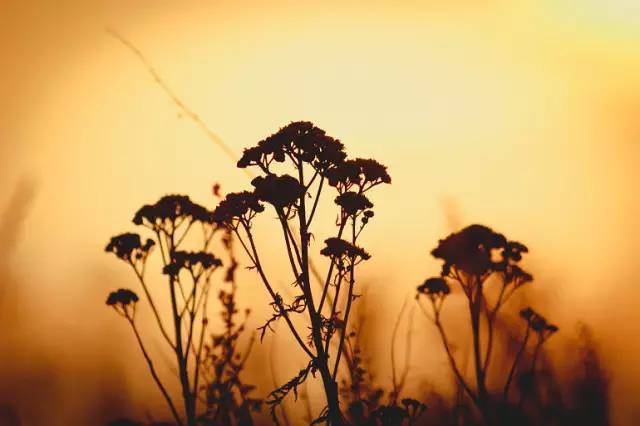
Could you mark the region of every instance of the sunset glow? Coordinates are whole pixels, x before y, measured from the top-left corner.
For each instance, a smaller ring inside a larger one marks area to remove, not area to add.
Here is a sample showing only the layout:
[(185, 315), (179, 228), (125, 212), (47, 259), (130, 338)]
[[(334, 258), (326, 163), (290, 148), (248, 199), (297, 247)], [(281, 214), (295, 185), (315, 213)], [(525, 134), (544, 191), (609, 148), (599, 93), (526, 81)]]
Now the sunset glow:
[[(439, 274), (440, 264), (428, 254), (441, 238), (470, 223), (485, 223), (528, 245), (530, 252), (524, 263), (536, 278), (528, 296), (561, 325), (562, 335), (551, 343), (561, 361), (571, 357), (561, 349), (574, 338), (578, 323), (590, 326), (612, 377), (612, 424), (624, 426), (639, 415), (637, 315), (640, 202), (636, 196), (640, 173), (640, 6), (633, 0), (546, 1), (274, 2), (8, 1), (0, 6), (1, 91), (0, 160), (2, 229), (17, 231), (13, 246), (3, 245), (2, 272), (17, 298), (14, 341), (50, 366), (33, 367), (24, 359), (18, 371), (56, 370), (54, 376), (101, 377), (103, 367), (125, 377), (130, 412), (165, 411), (156, 390), (151, 388), (132, 337), (103, 305), (105, 293), (134, 279), (102, 252), (110, 236), (133, 229), (131, 219), (137, 208), (166, 194), (183, 193), (209, 208), (216, 206), (211, 187), (219, 181), (225, 193), (249, 188), (248, 178), (162, 90), (133, 52), (106, 30), (111, 29), (135, 45), (181, 99), (237, 154), (292, 121), (309, 120), (346, 145), (349, 155), (381, 159), (394, 182), (374, 193), (375, 223), (362, 238), (373, 258), (358, 272), (369, 301), (386, 300), (386, 310), (374, 311), (383, 327), (372, 345), (386, 352), (394, 321), (404, 302), (426, 276)], [(240, 304), (257, 302), (251, 325), (259, 326), (271, 310), (252, 270), (239, 272)], [(329, 198), (318, 210), (318, 236), (309, 249), (322, 265), (318, 252), (335, 222)], [(63, 410), (80, 417), (82, 388), (64, 380), (58, 397)], [(445, 355), (412, 354), (417, 376), (441, 369)], [(257, 237), (266, 250), (281, 236), (278, 227), (266, 224)], [(14, 198), (28, 187), (33, 192), (19, 218), (10, 219)], [(295, 356), (278, 367), (283, 381), (300, 368)], [(275, 252), (268, 254), (279, 272), (287, 267)], [(288, 352), (289, 337), (278, 335), (279, 351)], [(389, 380), (388, 363), (378, 365), (380, 379)], [(435, 331), (415, 345), (436, 345)], [(114, 356), (103, 336), (118, 338)], [(288, 288), (284, 277), (277, 285)]]

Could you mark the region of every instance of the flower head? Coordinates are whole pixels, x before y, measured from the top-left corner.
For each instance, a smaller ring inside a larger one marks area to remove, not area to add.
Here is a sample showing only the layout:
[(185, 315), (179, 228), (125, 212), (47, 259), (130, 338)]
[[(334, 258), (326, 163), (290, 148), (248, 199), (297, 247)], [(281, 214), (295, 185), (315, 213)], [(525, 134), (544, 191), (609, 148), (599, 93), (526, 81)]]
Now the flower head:
[(167, 195), (162, 197), (159, 201), (151, 205), (146, 205), (139, 209), (132, 221), (137, 225), (145, 224), (151, 227), (156, 227), (161, 225), (166, 221), (173, 222), (182, 217), (190, 219), (192, 221), (199, 221), (205, 223), (211, 223), (211, 213), (205, 208), (191, 201), (188, 196), (180, 195)]
[(527, 283), (533, 281), (533, 276), (529, 273), (523, 270), (519, 265), (511, 264), (507, 264), (504, 269), (504, 282), (507, 284), (514, 284), (515, 287), (518, 287)]
[(259, 201), (257, 197), (253, 192), (244, 191), (236, 193), (229, 193), (219, 204), (212, 214), (213, 220), (218, 224), (230, 228), (235, 228), (239, 220), (250, 221), (253, 216), (258, 213), (264, 211), (264, 206)]
[(258, 166), (267, 172), (272, 162), (284, 162), (287, 156), (310, 164), (317, 170), (324, 170), (333, 165), (343, 161), (346, 156), (342, 143), (326, 134), (325, 131), (315, 126), (310, 122), (300, 121), (293, 122), (261, 141), (256, 146), (245, 149), (241, 158), (238, 162), (238, 167), (243, 168), (250, 166)]
[(207, 270), (221, 266), (223, 262), (212, 254), (202, 251), (198, 252), (176, 251), (172, 255), (171, 262), (164, 267), (163, 272), (168, 275), (177, 275), (181, 269), (191, 269), (199, 265), (202, 270)]
[(541, 339), (545, 339), (559, 330), (557, 326), (548, 322), (543, 316), (532, 309), (533, 308), (528, 307), (520, 310), (520, 316), (527, 322), (528, 326), (537, 333)]
[(341, 193), (347, 191), (354, 186), (358, 186), (363, 192), (376, 185), (383, 183), (390, 184), (391, 178), (388, 173), (385, 166), (372, 159), (366, 159), (358, 158), (353, 160), (346, 160), (331, 168), (326, 170), (325, 176), (328, 180), (329, 185), (337, 187)]
[(504, 247), (507, 242), (504, 236), (483, 225), (471, 225), (456, 233), (451, 234), (446, 238), (440, 241), (438, 245), (431, 253), (434, 257), (444, 260), (443, 271), (443, 275), (448, 275), (452, 266), (469, 274), (480, 275), (494, 270), (499, 267), (499, 262), (493, 261), (493, 251)]
[(254, 193), (259, 200), (267, 202), (278, 208), (283, 208), (292, 205), (303, 196), (305, 192), (305, 188), (301, 185), (297, 179), (289, 175), (278, 176), (274, 174), (270, 174), (264, 177), (259, 176), (252, 180), (252, 184), (255, 188)]
[(106, 304), (109, 306), (113, 306), (118, 305), (125, 306), (137, 303), (139, 299), (136, 293), (131, 290), (127, 289), (119, 289), (110, 293), (107, 299)]
[(365, 250), (339, 238), (329, 238), (324, 241), (326, 245), (320, 252), (322, 255), (336, 259), (342, 259), (346, 258), (354, 261), (358, 258), (363, 260), (367, 260), (371, 257)]
[(518, 262), (522, 259), (522, 253), (528, 253), (528, 248), (523, 244), (519, 242), (515, 241), (510, 241), (505, 244), (504, 249), (502, 255), (505, 262), (511, 261)]
[(105, 251), (114, 253), (117, 257), (126, 261), (132, 262), (145, 259), (148, 255), (155, 243), (152, 239), (147, 239), (143, 245), (139, 234), (131, 233), (124, 233), (111, 238), (110, 242), (106, 246)]
[[(336, 197), (335, 202), (338, 205), (349, 215), (354, 215), (363, 210), (373, 208), (373, 204), (369, 200), (364, 194), (358, 193), (351, 191), (343, 193)], [(370, 213), (365, 216), (367, 217), (371, 217), (370, 214), (374, 212), (369, 211)]]
[(447, 296), (450, 292), (450, 288), (446, 280), (440, 277), (435, 277), (427, 279), (421, 286), (420, 284), (417, 289), (419, 293), (436, 296)]

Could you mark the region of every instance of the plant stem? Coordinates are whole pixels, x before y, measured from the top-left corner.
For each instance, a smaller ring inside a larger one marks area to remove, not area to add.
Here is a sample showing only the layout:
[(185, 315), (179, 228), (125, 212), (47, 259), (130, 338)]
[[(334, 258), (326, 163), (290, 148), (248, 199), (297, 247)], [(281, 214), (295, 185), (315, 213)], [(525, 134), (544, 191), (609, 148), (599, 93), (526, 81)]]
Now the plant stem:
[(149, 369), (153, 378), (164, 397), (166, 401), (169, 406), (173, 416), (179, 426), (184, 425), (176, 409), (172, 399), (158, 376), (152, 361), (142, 341), (141, 337), (132, 317), (126, 316), (127, 319), (132, 327), (140, 348), (142, 352), (147, 363)]
[[(328, 365), (328, 354), (324, 352), (322, 334), (322, 322), (320, 314), (315, 309), (309, 276), (308, 235), (305, 200), (306, 193), (299, 198), (299, 208), (298, 213), (300, 230), (300, 245), (302, 262), (301, 267), (302, 288), (306, 301), (312, 328), (312, 337), (317, 355), (315, 361), (322, 378), (326, 396), (328, 410), (327, 425), (336, 426), (341, 425), (341, 418), (339, 406), (338, 391), (338, 386), (331, 374)], [(304, 186), (304, 169), (302, 160), (297, 162), (299, 183)], [(316, 195), (319, 197), (320, 193)]]
[(515, 358), (511, 368), (506, 382), (504, 387), (503, 394), (503, 402), (507, 402), (509, 390), (519, 362), (525, 350), (530, 334), (531, 327), (528, 325), (521, 345)]

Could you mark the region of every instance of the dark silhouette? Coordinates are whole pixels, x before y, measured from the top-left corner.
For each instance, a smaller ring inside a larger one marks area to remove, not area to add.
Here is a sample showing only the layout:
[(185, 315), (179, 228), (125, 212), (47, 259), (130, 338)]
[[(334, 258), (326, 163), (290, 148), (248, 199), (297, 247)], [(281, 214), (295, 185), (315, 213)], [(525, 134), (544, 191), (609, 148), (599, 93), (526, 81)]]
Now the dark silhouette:
[[(529, 251), (526, 246), (516, 241), (507, 240), (504, 236), (483, 225), (471, 225), (439, 242), (438, 246), (431, 252), (433, 256), (444, 261), (440, 277), (428, 278), (418, 289), (418, 303), (425, 297), (430, 303), (430, 313), (420, 304), (425, 314), (436, 326), (457, 381), (479, 412), (485, 424), (489, 425), (505, 423), (504, 413), (508, 412), (510, 388), (532, 333), (537, 337), (527, 378), (531, 383), (535, 379), (536, 365), (541, 348), (548, 338), (558, 331), (558, 327), (547, 322), (545, 318), (530, 308), (523, 309), (520, 314), (527, 326), (518, 352), (504, 381), (501, 397), (494, 396), (488, 386), (488, 378), (496, 344), (495, 327), (498, 314), (514, 293), (533, 280), (532, 276), (519, 266), (523, 254)], [(457, 283), (467, 301), (470, 319), (474, 373), (474, 385), (470, 384), (464, 375), (453, 353), (441, 316), (445, 300), (451, 293), (449, 282)], [(517, 407), (521, 407), (528, 395), (525, 388), (520, 393)], [(497, 297), (489, 298), (489, 287), (498, 285)], [(491, 278), (497, 280), (498, 284), (490, 284)]]
[[(297, 393), (297, 389), (311, 374), (320, 373), (328, 405), (314, 422), (325, 421), (333, 426), (344, 423), (336, 380), (345, 343), (345, 337), (352, 303), (355, 298), (356, 266), (371, 256), (356, 244), (358, 237), (373, 216), (372, 204), (365, 194), (374, 187), (392, 182), (385, 167), (374, 160), (362, 159), (347, 160), (343, 144), (309, 122), (293, 122), (245, 151), (238, 163), (239, 168), (255, 167), (263, 174), (252, 180), (253, 190), (228, 195), (213, 213), (215, 221), (236, 235), (272, 299), (273, 315), (262, 328), (263, 335), (275, 320), (284, 319), (300, 347), (308, 357), (308, 364), (298, 375), (273, 392), (265, 402), (270, 406), (274, 422), (278, 422), (275, 407), (291, 392)], [(283, 234), (284, 250), (290, 264), (294, 286), (299, 291), (293, 300), (287, 301), (274, 288), (262, 262), (252, 230), (252, 219), (265, 210), (264, 202), (273, 207)], [(319, 253), (332, 260), (325, 277), (320, 279), (320, 294), (314, 294), (311, 280), (310, 249), (313, 236), (311, 229), (315, 213), (323, 192), (331, 189), (337, 193), (334, 203), (338, 206), (337, 235), (325, 241), (325, 246)], [(292, 316), (307, 312), (311, 332), (307, 337), (293, 324)], [(287, 167), (296, 175), (278, 174), (277, 169)], [(343, 300), (345, 305), (343, 313), (338, 308)], [(333, 336), (339, 336), (334, 346)]]
[[(133, 223), (148, 228), (155, 237), (144, 239), (138, 234), (126, 233), (113, 237), (106, 247), (106, 251), (114, 254), (130, 266), (139, 282), (165, 344), (174, 353), (183, 404), (184, 418), (154, 364), (153, 358), (143, 340), (136, 322), (136, 313), (139, 297), (133, 290), (120, 289), (109, 294), (106, 303), (128, 322), (132, 328), (153, 379), (160, 390), (178, 425), (217, 424), (224, 418), (227, 425), (232, 418), (242, 419), (243, 424), (250, 424), (251, 410), (259, 410), (260, 401), (249, 396), (253, 388), (242, 383), (239, 377), (250, 348), (242, 357), (238, 347), (239, 338), (244, 329), (244, 322), (236, 324), (237, 311), (235, 300), (235, 272), (237, 265), (232, 249), (231, 235), (214, 222), (212, 212), (181, 195), (167, 195), (154, 204), (143, 206), (134, 216)], [(230, 290), (219, 289), (218, 297), (223, 307), (221, 315), (224, 325), (223, 334), (213, 334), (212, 344), (207, 344), (208, 301), (214, 273), (223, 267), (223, 261), (208, 250), (216, 235), (221, 235), (221, 241), (229, 259), (222, 281), (230, 285)], [(168, 327), (157, 306), (157, 293), (148, 285), (146, 275), (147, 260), (156, 246), (160, 252), (164, 273), (168, 285), (166, 295), (170, 299), (171, 315)], [(200, 228), (200, 243), (193, 243), (192, 230)], [(196, 251), (183, 250), (187, 240), (196, 245)], [(199, 415), (198, 405), (202, 398), (206, 409)]]

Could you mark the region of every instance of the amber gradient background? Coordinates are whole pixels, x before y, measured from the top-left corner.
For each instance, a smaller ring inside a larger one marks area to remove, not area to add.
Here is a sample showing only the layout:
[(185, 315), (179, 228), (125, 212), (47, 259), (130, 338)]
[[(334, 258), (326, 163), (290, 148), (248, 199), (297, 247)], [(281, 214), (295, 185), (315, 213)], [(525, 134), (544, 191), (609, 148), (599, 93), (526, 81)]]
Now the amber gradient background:
[[(134, 210), (168, 192), (186, 193), (212, 207), (211, 184), (219, 180), (228, 191), (247, 186), (246, 177), (171, 103), (131, 52), (104, 30), (111, 27), (135, 43), (179, 94), (237, 153), (292, 120), (309, 119), (343, 141), (351, 154), (377, 158), (388, 165), (394, 184), (378, 192), (376, 217), (363, 241), (374, 256), (361, 273), (372, 298), (383, 301), (373, 312), (381, 323), (394, 321), (402, 301), (422, 278), (439, 270), (427, 253), (446, 232), (470, 222), (482, 222), (530, 245), (527, 265), (537, 278), (529, 294), (563, 329), (553, 347), (562, 352), (580, 320), (592, 327), (611, 375), (615, 424), (625, 425), (638, 414), (638, 296), (640, 205), (637, 195), (640, 154), (640, 3), (633, 0), (514, 0), (394, 2), (73, 1), (3, 0), (0, 4), (0, 204), (4, 210), (0, 229), (4, 304), (2, 309), (3, 397), (38, 425), (38, 413), (58, 413), (46, 424), (69, 424), (59, 417), (81, 418), (84, 407), (102, 403), (105, 412), (116, 406), (135, 414), (159, 406), (130, 332), (102, 303), (108, 289), (134, 284), (124, 267), (101, 251), (109, 236), (128, 229)], [(416, 377), (434, 375), (441, 348), (429, 345), (413, 355)], [(259, 305), (267, 300), (249, 273), (243, 275), (243, 303)], [(380, 329), (378, 345), (388, 346), (388, 330)], [(280, 382), (297, 369), (280, 367)], [(332, 217), (325, 209), (323, 229), (330, 230)], [(416, 323), (415, 335), (428, 332), (426, 323)], [(264, 319), (264, 311), (256, 311), (254, 322)], [(383, 366), (379, 366), (381, 380), (389, 380)], [(263, 243), (276, 234), (263, 233)]]

